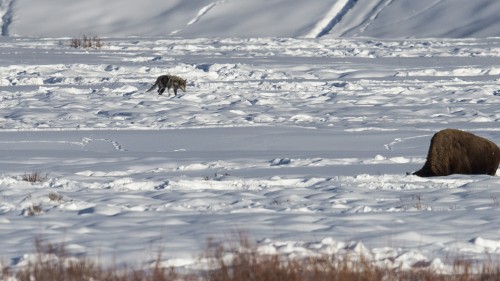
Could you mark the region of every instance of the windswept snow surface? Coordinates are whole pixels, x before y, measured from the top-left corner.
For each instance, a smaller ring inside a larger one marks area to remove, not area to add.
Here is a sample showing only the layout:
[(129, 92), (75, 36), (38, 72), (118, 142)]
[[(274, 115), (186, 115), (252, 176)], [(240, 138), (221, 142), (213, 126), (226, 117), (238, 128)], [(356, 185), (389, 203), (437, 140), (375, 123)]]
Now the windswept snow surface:
[[(442, 128), (459, 128), (498, 142), (500, 138), (500, 38), (481, 39), (387, 40), (369, 39), (149, 39), (145, 38), (109, 39), (101, 50), (71, 49), (65, 39), (1, 38), (0, 43), (0, 217), (2, 260), (12, 266), (22, 266), (33, 258), (35, 237), (52, 243), (64, 243), (71, 254), (95, 257), (109, 263), (150, 264), (162, 248), (162, 265), (191, 269), (204, 267), (198, 256), (208, 238), (226, 240), (236, 231), (246, 231), (261, 252), (296, 256), (320, 254), (361, 254), (384, 266), (410, 268), (415, 265), (446, 271), (452, 258), (490, 259), (500, 254), (499, 212), (500, 178), (480, 175), (421, 178), (407, 174), (423, 166), (431, 136)], [(159, 74), (176, 74), (188, 80), (187, 92), (175, 97), (145, 92)], [(30, 184), (21, 177), (36, 171), (48, 177), (44, 182)], [(31, 215), (33, 206), (41, 206), (41, 212)]]
[(3, 21), (2, 35), (58, 37), (78, 36), (83, 33), (109, 37), (138, 36), (143, 37), (147, 36), (162, 37), (173, 36), (186, 38), (229, 37), (249, 38), (254, 37), (343, 37), (360, 36), (384, 38), (418, 38), (441, 37), (451, 38), (500, 36), (500, 1), (486, 0), (320, 0), (311, 1), (295, 0), (153, 0), (94, 0), (78, 1), (56, 0), (0, 0), (0, 16), (6, 15)]

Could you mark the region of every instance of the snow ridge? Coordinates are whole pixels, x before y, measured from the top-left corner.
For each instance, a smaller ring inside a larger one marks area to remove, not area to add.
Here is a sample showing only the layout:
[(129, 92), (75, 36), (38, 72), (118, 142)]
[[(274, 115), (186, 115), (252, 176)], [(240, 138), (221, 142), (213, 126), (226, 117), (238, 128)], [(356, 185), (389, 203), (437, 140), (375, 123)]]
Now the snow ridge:
[(370, 16), (365, 19), (361, 24), (353, 28), (352, 28), (348, 31), (344, 32), (341, 36), (344, 36), (349, 33), (350, 30), (355, 30), (359, 28), (359, 32), (364, 32), (371, 24), (374, 20), (378, 18), (381, 12), (390, 5), (393, 1), (394, 0), (381, 0), (376, 7), (372, 12)]
[(323, 36), (329, 33), (332, 29), (343, 17), (352, 7), (356, 4), (357, 0), (338, 0), (331, 8), (323, 19), (319, 21), (316, 25), (305, 37), (308, 38), (318, 38)]
[(387, 0), (382, 2), (380, 8), (376, 10), (374, 14), (368, 18), (368, 21), (361, 27), (361, 31), (364, 32), (371, 23), (374, 20), (379, 16), (381, 12), (393, 2), (393, 0)]
[[(227, 1), (221, 0), (223, 1), (217, 1), (209, 4), (201, 8), (195, 17), (189, 21), (186, 25), (189, 26), (196, 23), (197, 22), (206, 14), (213, 8), (218, 5), (223, 3)], [(176, 34), (180, 32), (182, 30), (175, 30), (171, 32), (170, 33), (171, 36)]]
[(13, 11), (14, 0), (3, 0), (0, 5), (0, 12), (2, 23), (1, 32), (1, 36), (9, 36), (9, 27), (12, 22), (13, 14), (12, 9)]
[(217, 5), (218, 5), (224, 2), (225, 1), (216, 1), (218, 2), (214, 2), (201, 8), (197, 15), (197, 16), (187, 23), (187, 25), (191, 25), (199, 21), (201, 17), (205, 15), (206, 13)]

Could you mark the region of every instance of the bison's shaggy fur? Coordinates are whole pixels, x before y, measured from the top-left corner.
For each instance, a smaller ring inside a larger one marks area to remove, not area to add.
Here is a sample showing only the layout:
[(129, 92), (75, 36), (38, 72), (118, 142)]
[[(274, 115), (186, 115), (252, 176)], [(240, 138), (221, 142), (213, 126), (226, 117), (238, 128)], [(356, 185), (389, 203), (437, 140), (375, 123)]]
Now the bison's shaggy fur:
[(500, 149), (496, 144), (486, 139), (467, 132), (454, 129), (446, 129), (436, 133), (432, 138), (426, 162), (422, 168), (413, 174), (422, 177), (441, 176), (445, 176), (453, 174), (486, 174), (494, 176), (499, 165), (500, 161)]

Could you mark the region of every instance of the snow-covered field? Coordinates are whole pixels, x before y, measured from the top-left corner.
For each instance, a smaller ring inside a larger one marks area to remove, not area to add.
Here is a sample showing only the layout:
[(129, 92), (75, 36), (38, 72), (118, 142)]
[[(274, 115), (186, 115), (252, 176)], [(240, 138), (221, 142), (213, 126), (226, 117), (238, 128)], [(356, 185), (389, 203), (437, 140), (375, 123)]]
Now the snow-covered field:
[[(33, 258), (35, 239), (64, 244), (72, 254), (95, 257), (106, 263), (149, 264), (157, 258), (157, 251), (162, 249), (162, 265), (193, 269), (205, 265), (198, 258), (208, 238), (232, 239), (235, 232), (245, 231), (261, 252), (298, 256), (318, 254), (362, 254), (381, 266), (409, 268), (416, 265), (444, 271), (454, 258), (496, 261), (500, 256), (500, 178), (483, 175), (422, 178), (406, 174), (423, 166), (432, 134), (444, 128), (462, 129), (500, 143), (500, 36), (499, 10), (500, 1), (440, 0), (404, 1), (400, 0), (316, 1), (283, 0), (163, 1), (82, 1), (68, 5), (66, 0), (0, 0), (1, 35), (0, 45), (0, 259), (4, 265), (21, 266)], [(146, 91), (160, 74), (176, 74), (188, 80), (187, 92), (174, 97)], [(69, 39), (86, 32), (104, 37), (104, 48), (86, 50), (69, 48)], [(36, 172), (47, 178), (43, 182), (28, 183), (22, 177)], [(453, 37), (457, 39), (430, 39), (426, 37)]]
[[(107, 262), (147, 263), (155, 259), (157, 249), (164, 249), (163, 264), (194, 268), (207, 238), (225, 239), (238, 231), (246, 231), (264, 253), (275, 252), (291, 255), (332, 254), (348, 251), (360, 252), (385, 265), (410, 267), (423, 261), (440, 270), (450, 257), (470, 257), (480, 260), (500, 253), (499, 215), (500, 181), (497, 177), (456, 175), (438, 178), (421, 178), (405, 174), (423, 166), (431, 136), (442, 128), (464, 129), (495, 141), (499, 141), (500, 39), (425, 39), (403, 40), (354, 39), (107, 39), (105, 48), (97, 50), (71, 49), (63, 39), (0, 38), (1, 67), (0, 218), (2, 256), (10, 265), (21, 265), (30, 260), (36, 236), (52, 242), (64, 242), (73, 254), (96, 256)], [(168, 72), (188, 79), (188, 91), (175, 97), (145, 92), (157, 76)], [(48, 176), (44, 182), (31, 184), (20, 178), (35, 171)], [(41, 206), (42, 212), (29, 216), (32, 206)]]

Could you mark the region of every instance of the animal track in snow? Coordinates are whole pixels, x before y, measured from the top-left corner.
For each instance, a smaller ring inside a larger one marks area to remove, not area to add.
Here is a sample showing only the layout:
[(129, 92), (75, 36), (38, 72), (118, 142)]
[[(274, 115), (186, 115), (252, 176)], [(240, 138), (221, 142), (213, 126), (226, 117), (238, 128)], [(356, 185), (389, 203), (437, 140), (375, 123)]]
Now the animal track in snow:
[(123, 148), (119, 142), (114, 140), (108, 139), (95, 139), (86, 137), (82, 139), (82, 143), (85, 148), (89, 150), (98, 151), (109, 152), (108, 145), (111, 144), (114, 150), (119, 151), (127, 151), (127, 150)]

